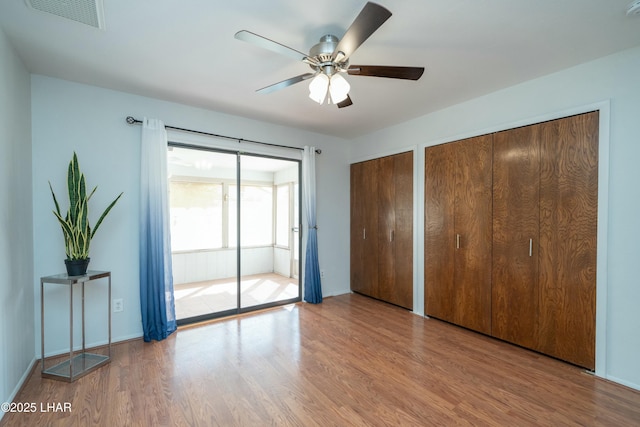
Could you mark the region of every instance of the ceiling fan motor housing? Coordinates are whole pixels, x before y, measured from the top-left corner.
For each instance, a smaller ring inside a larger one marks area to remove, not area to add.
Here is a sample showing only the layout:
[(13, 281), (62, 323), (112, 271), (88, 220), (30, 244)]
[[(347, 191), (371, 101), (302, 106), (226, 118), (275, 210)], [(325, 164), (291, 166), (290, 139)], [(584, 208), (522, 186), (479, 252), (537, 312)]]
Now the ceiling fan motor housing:
[(328, 34), (321, 37), (319, 43), (310, 48), (309, 56), (317, 60), (320, 65), (310, 65), (313, 70), (321, 71), (330, 76), (339, 71), (346, 70), (348, 67), (348, 60), (341, 62), (336, 62), (333, 57), (333, 54), (338, 44), (339, 40), (335, 35)]

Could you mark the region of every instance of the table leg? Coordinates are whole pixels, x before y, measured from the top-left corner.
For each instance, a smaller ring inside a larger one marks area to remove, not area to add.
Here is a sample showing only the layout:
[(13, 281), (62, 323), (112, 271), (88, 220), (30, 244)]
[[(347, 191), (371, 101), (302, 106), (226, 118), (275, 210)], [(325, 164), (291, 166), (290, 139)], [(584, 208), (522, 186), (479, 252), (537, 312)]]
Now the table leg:
[(81, 287), (82, 285), (81, 293), (82, 291), (82, 306), (81, 310), (82, 318), (82, 351), (84, 354), (85, 350), (85, 282), (82, 282)]
[(73, 284), (70, 284), (69, 289), (70, 287), (70, 344), (69, 367), (69, 375), (70, 381), (73, 381), (73, 353), (74, 355), (73, 346)]
[(45, 368), (45, 360), (44, 337), (44, 286), (44, 282), (41, 278), (40, 285), (41, 283), (41, 372), (43, 372)]
[(111, 276), (109, 272), (108, 279), (108, 355), (110, 360), (111, 358), (111, 336), (112, 332), (111, 327), (111, 321), (112, 321), (111, 317), (112, 309), (111, 305), (112, 299)]

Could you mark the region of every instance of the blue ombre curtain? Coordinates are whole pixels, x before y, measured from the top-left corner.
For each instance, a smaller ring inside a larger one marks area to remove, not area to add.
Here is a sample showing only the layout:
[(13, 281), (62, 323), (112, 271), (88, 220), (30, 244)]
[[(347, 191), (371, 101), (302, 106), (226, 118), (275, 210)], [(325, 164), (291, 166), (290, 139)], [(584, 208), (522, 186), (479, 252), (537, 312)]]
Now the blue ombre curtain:
[(159, 120), (144, 118), (142, 125), (141, 152), (140, 258), (140, 290), (141, 310), (144, 341), (163, 340), (177, 329), (174, 303), (169, 220), (169, 209), (167, 181), (167, 135), (163, 122)]
[(305, 213), (307, 221), (308, 229), (305, 261), (304, 282), (304, 301), (316, 304), (322, 302), (322, 292), (318, 258), (317, 239), (316, 202), (315, 147), (305, 146), (303, 154), (302, 167), (303, 195)]

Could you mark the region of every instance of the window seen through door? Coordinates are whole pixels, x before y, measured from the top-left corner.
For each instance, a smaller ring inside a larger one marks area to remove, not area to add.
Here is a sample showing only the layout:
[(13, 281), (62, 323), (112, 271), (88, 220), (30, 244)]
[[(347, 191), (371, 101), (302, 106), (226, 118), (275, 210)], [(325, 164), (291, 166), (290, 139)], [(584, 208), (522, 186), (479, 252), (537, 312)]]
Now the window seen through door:
[(223, 208), (223, 185), (218, 183), (170, 181), (170, 203), (172, 250), (177, 251), (223, 248), (222, 230)]

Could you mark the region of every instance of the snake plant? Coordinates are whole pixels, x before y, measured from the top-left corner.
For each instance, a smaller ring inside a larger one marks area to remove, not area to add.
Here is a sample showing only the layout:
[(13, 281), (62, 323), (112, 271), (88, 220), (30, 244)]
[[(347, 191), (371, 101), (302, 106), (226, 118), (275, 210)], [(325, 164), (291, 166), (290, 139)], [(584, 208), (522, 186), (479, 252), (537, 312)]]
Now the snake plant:
[(64, 237), (65, 243), (65, 251), (68, 260), (83, 260), (89, 258), (89, 250), (91, 241), (105, 217), (124, 193), (120, 193), (103, 212), (93, 229), (91, 228), (88, 216), (89, 206), (89, 200), (96, 191), (97, 185), (87, 196), (85, 177), (81, 172), (75, 151), (68, 167), (67, 182), (68, 192), (70, 205), (65, 217), (63, 219), (56, 196), (50, 182), (49, 185), (55, 206), (54, 214), (60, 223)]

